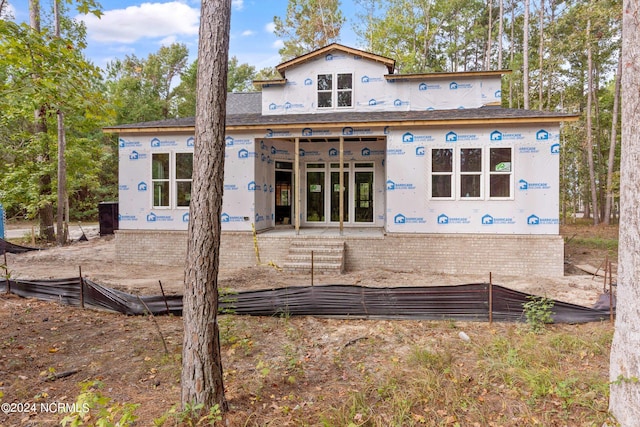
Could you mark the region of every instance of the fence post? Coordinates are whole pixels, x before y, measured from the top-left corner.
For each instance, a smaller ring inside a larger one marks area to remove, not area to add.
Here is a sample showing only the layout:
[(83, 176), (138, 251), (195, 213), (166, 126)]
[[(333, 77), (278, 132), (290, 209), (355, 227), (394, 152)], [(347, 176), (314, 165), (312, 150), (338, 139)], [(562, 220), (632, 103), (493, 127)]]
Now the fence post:
[(492, 274), (490, 271), (489, 282), (489, 288), (488, 286), (489, 294), (489, 323), (491, 326), (493, 319), (493, 299), (492, 278)]
[(83, 310), (84, 308), (84, 282), (83, 280), (81, 266), (79, 266), (79, 276), (80, 296), (80, 306)]

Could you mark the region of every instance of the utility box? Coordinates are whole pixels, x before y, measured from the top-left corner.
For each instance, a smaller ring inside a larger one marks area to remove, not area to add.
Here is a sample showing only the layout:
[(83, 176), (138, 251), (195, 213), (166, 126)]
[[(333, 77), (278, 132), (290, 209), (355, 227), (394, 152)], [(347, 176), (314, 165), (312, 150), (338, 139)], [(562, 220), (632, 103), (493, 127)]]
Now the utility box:
[(0, 202), (0, 238), (5, 239), (6, 217), (6, 215), (2, 204)]
[(98, 207), (99, 219), (99, 232), (100, 236), (114, 234), (114, 230), (118, 230), (119, 225), (118, 218), (118, 202), (101, 202)]

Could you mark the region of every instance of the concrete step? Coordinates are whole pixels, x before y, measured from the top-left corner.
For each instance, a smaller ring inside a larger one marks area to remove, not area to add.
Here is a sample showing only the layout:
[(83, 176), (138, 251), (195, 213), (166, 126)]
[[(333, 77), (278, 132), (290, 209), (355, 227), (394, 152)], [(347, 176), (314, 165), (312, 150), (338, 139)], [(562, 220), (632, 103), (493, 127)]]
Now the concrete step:
[(325, 273), (329, 272), (342, 273), (344, 269), (344, 241), (337, 239), (296, 239), (291, 242), (287, 259), (283, 265), (284, 271), (297, 272), (311, 272), (311, 255), (313, 251), (313, 266), (314, 272)]

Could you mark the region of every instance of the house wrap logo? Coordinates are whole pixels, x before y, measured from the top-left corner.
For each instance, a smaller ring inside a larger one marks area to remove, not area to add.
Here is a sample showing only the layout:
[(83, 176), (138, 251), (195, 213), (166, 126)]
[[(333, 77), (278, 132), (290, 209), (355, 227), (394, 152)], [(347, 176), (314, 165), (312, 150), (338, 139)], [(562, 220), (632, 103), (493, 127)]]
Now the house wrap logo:
[(524, 139), (524, 136), (520, 133), (503, 133), (498, 130), (494, 130), (494, 131), (490, 133), (490, 141), (495, 142), (511, 140), (520, 140)]
[(422, 224), (427, 222), (421, 217), (407, 217), (399, 212), (394, 218), (394, 223), (402, 225), (403, 224), (415, 224), (417, 223)]
[(145, 153), (139, 153), (138, 151), (134, 150), (129, 155), (129, 160), (132, 161), (142, 160), (147, 158), (147, 154)]
[(122, 138), (119, 138), (119, 148), (123, 149), (124, 148), (138, 147), (142, 147), (142, 144), (138, 141), (128, 141)]
[(257, 153), (255, 152), (251, 152), (243, 148), (238, 151), (238, 158), (241, 159), (255, 158), (257, 157)]
[(410, 132), (407, 132), (402, 135), (402, 142), (404, 143), (425, 142), (431, 142), (436, 141), (434, 137), (430, 135), (416, 135)]
[(271, 129), (266, 129), (265, 137), (267, 138), (280, 137), (286, 137), (291, 136), (291, 132), (287, 131), (275, 131)]
[(287, 110), (304, 108), (304, 104), (300, 103), (293, 103), (288, 101), (283, 104), (279, 104), (271, 103), (268, 108), (270, 111), (274, 111), (282, 109)]
[(152, 148), (158, 148), (162, 147), (175, 146), (177, 145), (176, 141), (168, 140), (161, 140), (158, 138), (155, 138), (151, 139), (150, 144)]
[(409, 101), (405, 101), (400, 99), (395, 99), (393, 103), (394, 107), (398, 107), (407, 106), (411, 103)]
[(386, 150), (387, 155), (404, 155), (407, 153), (402, 149), (387, 149), (387, 152)]
[(186, 142), (187, 147), (194, 147), (195, 143), (195, 138), (193, 137), (189, 137)]
[(547, 190), (551, 188), (549, 184), (545, 182), (537, 183), (529, 182), (523, 179), (519, 179), (518, 186), (519, 190), (523, 191), (532, 190)]
[(452, 90), (465, 89), (469, 89), (473, 88), (473, 85), (470, 83), (458, 83), (454, 81), (452, 81), (449, 85), (449, 89)]
[(370, 77), (365, 75), (360, 78), (361, 83), (365, 84), (377, 82), (382, 82), (383, 80), (382, 78), (378, 77)]
[[(223, 223), (238, 222), (244, 222), (246, 217), (238, 216), (232, 216), (226, 213), (222, 213), (221, 216), (221, 222)], [(246, 220), (248, 220), (247, 216)]]
[(137, 190), (140, 192), (145, 192), (148, 190), (148, 186), (147, 183), (143, 182), (139, 182), (137, 186)]
[(225, 192), (226, 191), (235, 191), (239, 190), (239, 187), (235, 184), (224, 184), (223, 188)]
[(444, 213), (437, 216), (437, 224), (441, 225), (458, 224), (469, 224), (471, 220), (467, 217), (450, 217)]
[(366, 157), (372, 156), (375, 155), (384, 155), (384, 150), (371, 150), (370, 148), (366, 147), (364, 147), (361, 151), (361, 156)]
[(549, 134), (546, 130), (542, 129), (540, 129), (540, 130), (536, 132), (536, 140), (541, 141), (545, 141), (549, 140)]
[(423, 146), (418, 146), (420, 147), (416, 147), (415, 154), (416, 152), (416, 156), (421, 157), (425, 155), (425, 147)]
[(173, 221), (173, 217), (169, 215), (158, 215), (153, 212), (150, 212), (146, 217), (146, 221), (149, 222), (155, 223), (156, 222), (171, 222)]
[(501, 90), (498, 90), (494, 92), (494, 97), (497, 99), (501, 99), (502, 97), (502, 95)]
[(445, 136), (445, 141), (448, 142), (470, 141), (474, 141), (478, 140), (478, 136), (475, 134), (459, 134), (453, 131), (449, 131)]
[(391, 180), (387, 180), (386, 185), (386, 187), (388, 191), (402, 190), (415, 190), (416, 186), (412, 183), (397, 183)]
[(274, 146), (271, 146), (270, 151), (272, 155), (288, 155), (289, 153), (289, 151), (285, 149), (279, 149)]
[(344, 127), (342, 130), (342, 135), (347, 136), (361, 135), (365, 135), (372, 134), (372, 130), (369, 128), (362, 128)]
[(442, 87), (438, 84), (428, 84), (424, 82), (423, 82), (418, 85), (418, 90), (421, 91), (436, 90), (440, 90), (441, 88)]
[(247, 186), (248, 191), (259, 191), (260, 189), (259, 185), (258, 187), (255, 181), (250, 181)]
[(313, 84), (313, 80), (310, 78), (306, 78), (304, 81), (304, 86), (312, 86)]
[(182, 215), (182, 222), (184, 223), (188, 223), (190, 218), (190, 216), (188, 212)]
[(330, 130), (322, 129), (315, 129), (307, 127), (302, 129), (301, 135), (307, 137), (325, 135), (331, 135), (331, 131)]
[(225, 139), (225, 144), (228, 148), (229, 147), (234, 145), (234, 138), (230, 136), (227, 136)]
[(118, 218), (119, 222), (130, 221), (136, 221), (137, 223), (138, 219), (137, 216), (133, 215), (128, 215), (118, 214)]
[(556, 143), (557, 144), (552, 144), (550, 148), (550, 153), (553, 154), (559, 154), (560, 152), (560, 144)]
[(515, 222), (513, 218), (503, 217), (505, 218), (494, 217), (488, 214), (487, 214), (483, 216), (482, 215), (481, 222), (482, 225), (507, 224), (511, 225), (515, 224)]
[[(331, 157), (335, 157), (339, 155), (339, 150), (333, 147), (328, 150), (328, 155)], [(352, 152), (350, 150), (346, 150), (342, 152), (344, 156), (352, 156)]]
[(527, 225), (537, 226), (538, 225), (554, 225), (559, 224), (559, 218), (542, 218), (534, 214), (533, 214), (528, 217), (527, 218)]

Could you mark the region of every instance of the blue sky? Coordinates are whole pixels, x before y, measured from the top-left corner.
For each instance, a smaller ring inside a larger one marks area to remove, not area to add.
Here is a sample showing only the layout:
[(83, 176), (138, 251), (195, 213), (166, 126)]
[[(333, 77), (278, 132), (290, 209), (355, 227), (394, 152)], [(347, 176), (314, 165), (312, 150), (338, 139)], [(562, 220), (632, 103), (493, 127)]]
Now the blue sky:
[[(86, 55), (94, 64), (104, 68), (109, 61), (132, 54), (145, 58), (149, 53), (156, 52), (160, 46), (177, 42), (187, 44), (192, 61), (197, 53), (197, 43), (200, 8), (200, 0), (150, 0), (146, 1), (128, 0), (101, 0), (104, 15), (99, 20), (93, 16), (78, 16), (74, 10), (71, 15), (86, 22), (88, 33)], [(285, 17), (288, 0), (233, 0), (231, 24), (230, 56), (236, 56), (240, 63), (247, 63), (259, 69), (276, 65), (281, 61), (278, 52), (283, 43), (273, 33), (273, 16)], [(356, 47), (356, 38), (352, 30), (355, 8), (353, 0), (342, 0), (343, 13), (347, 19), (343, 26), (341, 43)], [(16, 21), (28, 21), (28, 0), (8, 0)], [(51, 9), (52, 0), (41, 0), (41, 11), (47, 11)]]

